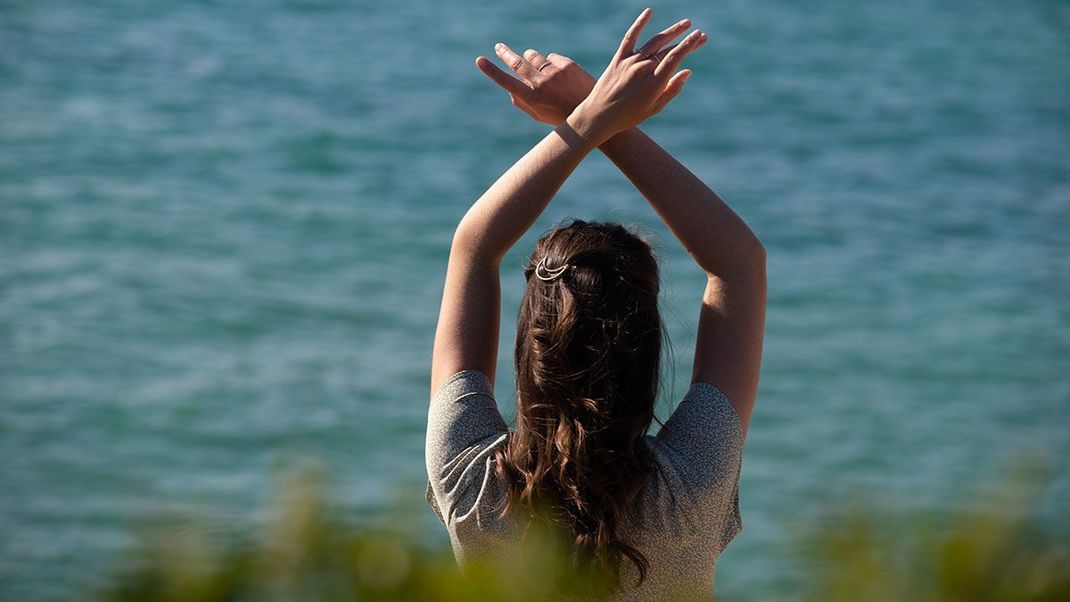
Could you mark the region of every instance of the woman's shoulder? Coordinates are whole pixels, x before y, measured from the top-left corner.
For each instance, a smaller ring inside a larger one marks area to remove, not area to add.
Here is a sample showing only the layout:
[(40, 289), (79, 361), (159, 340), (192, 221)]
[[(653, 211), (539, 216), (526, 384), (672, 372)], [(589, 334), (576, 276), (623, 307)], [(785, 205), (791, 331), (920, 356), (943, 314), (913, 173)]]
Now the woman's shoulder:
[(451, 529), (470, 519), (481, 521), (498, 507), (500, 487), (496, 481), (493, 468), (495, 453), (508, 438), (508, 429), (493, 398), (490, 380), (483, 372), (476, 370), (461, 370), (447, 378), (431, 397), (425, 446), (425, 455), (428, 478), (427, 499), (438, 518)]
[(440, 473), (447, 464), (452, 464), (458, 456), (477, 445), (495, 439), (508, 431), (494, 398), (492, 386), (488, 377), (481, 371), (469, 369), (456, 372), (444, 381), (430, 398), (425, 446), (427, 466), (430, 478)]

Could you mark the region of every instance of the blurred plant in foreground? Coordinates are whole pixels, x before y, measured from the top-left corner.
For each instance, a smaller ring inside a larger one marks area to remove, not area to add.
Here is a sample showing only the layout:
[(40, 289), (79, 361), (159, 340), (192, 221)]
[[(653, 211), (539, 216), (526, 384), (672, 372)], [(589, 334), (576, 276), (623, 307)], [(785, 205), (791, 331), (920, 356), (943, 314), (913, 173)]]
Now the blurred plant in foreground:
[(1043, 602), (1070, 601), (1070, 547), (1047, 529), (1038, 512), (1049, 480), (1028, 464), (1013, 472), (1014, 478), (990, 496), (975, 497), (975, 507), (962, 509), (948, 517), (922, 516), (892, 517), (889, 508), (862, 504), (827, 516), (804, 541), (811, 552), (812, 590), (807, 599), (825, 602)]
[[(523, 554), (494, 559), (494, 564), (474, 562), (462, 577), (449, 547), (423, 545), (411, 528), (421, 522), (409, 516), (382, 520), (375, 528), (355, 528), (338, 517), (327, 504), (321, 476), (316, 470), (305, 470), (284, 476), (258, 533), (233, 536), (208, 536), (209, 528), (183, 518), (149, 530), (110, 590), (101, 593), (101, 599), (114, 602), (311, 601), (327, 602), (396, 600), (493, 601), (545, 600), (565, 591), (584, 599), (606, 583), (576, 575), (567, 569), (562, 542), (546, 533), (533, 532)], [(430, 511), (421, 505), (419, 509), (402, 507), (401, 512)]]
[[(559, 591), (578, 592), (581, 599), (600, 586), (568, 574), (561, 548), (552, 537), (536, 537), (524, 553), (495, 560), (495, 566), (475, 565), (462, 577), (448, 547), (428, 547), (402, 525), (359, 529), (348, 526), (328, 508), (318, 474), (307, 472), (284, 480), (258, 533), (222, 543), (184, 520), (151, 532), (102, 599), (112, 602), (312, 601), (387, 600), (499, 601), (551, 599)], [(991, 510), (962, 512), (943, 528), (914, 519), (904, 522), (878, 518), (881, 510), (850, 511), (822, 525), (808, 541), (805, 565), (813, 570), (813, 586), (806, 598), (824, 601), (1042, 602), (1070, 600), (1070, 558), (1066, 545), (1046, 535), (1032, 519), (1040, 497), (1036, 487), (1016, 485), (1005, 490)]]

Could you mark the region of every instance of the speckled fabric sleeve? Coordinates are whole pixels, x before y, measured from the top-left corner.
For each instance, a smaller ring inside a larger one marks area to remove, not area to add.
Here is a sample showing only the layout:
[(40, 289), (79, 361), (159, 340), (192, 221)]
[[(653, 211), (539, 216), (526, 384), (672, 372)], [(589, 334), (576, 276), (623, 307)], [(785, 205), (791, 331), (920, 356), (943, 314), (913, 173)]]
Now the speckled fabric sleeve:
[(694, 506), (707, 524), (720, 525), (718, 532), (712, 534), (714, 546), (718, 551), (723, 550), (742, 530), (743, 526), (739, 508), (739, 482), (744, 441), (739, 417), (729, 400), (717, 387), (709, 383), (699, 381), (694, 383), (656, 437), (657, 443), (671, 449), (672, 463), (690, 491)]
[(487, 376), (478, 370), (464, 370), (449, 377), (430, 400), (425, 455), (428, 474), (427, 500), (438, 517), (447, 527), (454, 527), (457, 520), (464, 517), (478, 505), (484, 485), (485, 469), (489, 464), (486, 457), (508, 432), (508, 428), (501, 415), (492, 394), (492, 387)]

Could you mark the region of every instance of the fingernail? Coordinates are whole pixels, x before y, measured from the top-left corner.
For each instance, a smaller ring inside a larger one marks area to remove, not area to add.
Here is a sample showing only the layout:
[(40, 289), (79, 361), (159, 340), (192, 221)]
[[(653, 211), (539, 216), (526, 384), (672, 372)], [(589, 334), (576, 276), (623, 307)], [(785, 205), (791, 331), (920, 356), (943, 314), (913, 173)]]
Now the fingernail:
[(690, 23), (690, 19), (684, 19), (677, 23), (677, 26), (682, 26), (691, 24)]
[(499, 42), (494, 45), (495, 50), (499, 50), (502, 48), (503, 44), (500, 42)]

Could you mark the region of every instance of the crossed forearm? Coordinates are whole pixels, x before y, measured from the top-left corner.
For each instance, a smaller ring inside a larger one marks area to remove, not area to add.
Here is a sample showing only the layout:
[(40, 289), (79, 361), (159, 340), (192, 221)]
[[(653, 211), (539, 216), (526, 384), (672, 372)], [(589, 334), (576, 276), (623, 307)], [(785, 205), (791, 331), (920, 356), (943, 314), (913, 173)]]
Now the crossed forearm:
[[(700, 179), (637, 127), (616, 134), (598, 147), (632, 182), (704, 271), (711, 276), (728, 278), (764, 263), (764, 248), (745, 222)], [(567, 124), (562, 124), (505, 173), (471, 208), (459, 226), (454, 242), (472, 256), (495, 264), (531, 225), (589, 150), (584, 142), (573, 137), (576, 132)]]
[[(764, 249), (745, 223), (705, 184), (639, 129), (635, 127), (621, 131), (598, 146), (624, 173), (645, 197), (707, 275), (723, 278), (735, 272), (754, 272), (755, 267), (764, 267)], [(548, 58), (531, 49), (522, 57), (503, 44), (497, 44), (497, 55), (520, 76), (520, 80), (510, 76), (481, 56), (476, 62), (480, 70), (510, 93), (514, 104), (539, 121), (556, 124), (559, 115), (575, 108), (576, 98), (589, 97), (596, 85), (595, 79), (573, 61), (555, 52)], [(690, 23), (684, 20), (669, 29), (679, 35)], [(666, 42), (659, 38), (658, 44)]]
[(608, 158), (613, 161), (643, 195), (701, 268), (709, 275), (723, 278), (745, 270), (764, 260), (764, 250), (759, 241), (742, 219), (731, 210), (706, 184), (638, 128), (632, 128), (614, 136), (599, 147)]

